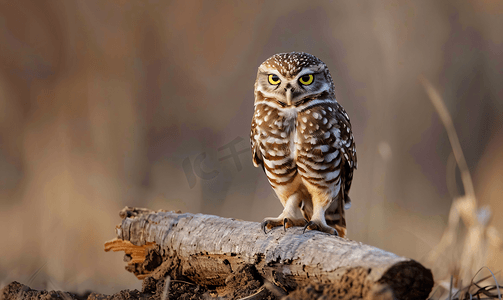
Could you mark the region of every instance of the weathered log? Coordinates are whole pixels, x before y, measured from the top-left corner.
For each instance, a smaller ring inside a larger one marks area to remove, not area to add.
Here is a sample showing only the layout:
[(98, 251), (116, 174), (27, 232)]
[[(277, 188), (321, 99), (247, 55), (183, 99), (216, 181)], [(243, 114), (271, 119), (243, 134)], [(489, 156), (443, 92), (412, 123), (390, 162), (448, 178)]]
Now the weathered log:
[(116, 227), (117, 238), (105, 244), (105, 250), (125, 251), (128, 264), (126, 269), (134, 273), (140, 279), (151, 276), (158, 278), (168, 275), (172, 278), (181, 278), (192, 281), (200, 285), (213, 287), (224, 286), (230, 275), (246, 266), (252, 265), (264, 282), (271, 283), (280, 288), (286, 293), (296, 289), (315, 284), (323, 284), (337, 289), (338, 299), (372, 299), (384, 291), (398, 299), (426, 299), (433, 285), (433, 278), (430, 271), (417, 262), (361, 243), (315, 231), (306, 231), (303, 235), (301, 227), (288, 228), (286, 232), (281, 228), (276, 228), (266, 234), (261, 230), (259, 223), (231, 219), (208, 215), (147, 210), (127, 207), (121, 211), (122, 224)]

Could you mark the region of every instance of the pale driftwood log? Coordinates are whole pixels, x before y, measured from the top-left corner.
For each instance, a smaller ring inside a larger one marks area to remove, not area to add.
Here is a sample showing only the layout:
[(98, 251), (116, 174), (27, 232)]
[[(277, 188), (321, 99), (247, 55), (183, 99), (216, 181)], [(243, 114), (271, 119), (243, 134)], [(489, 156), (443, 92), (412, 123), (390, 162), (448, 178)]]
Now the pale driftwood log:
[(433, 285), (433, 280), (431, 272), (415, 261), (357, 242), (315, 231), (306, 231), (303, 235), (301, 227), (288, 228), (286, 232), (281, 228), (276, 228), (266, 234), (261, 230), (259, 223), (225, 218), (209, 215), (155, 211), (127, 207), (121, 211), (122, 224), (116, 227), (117, 239), (105, 243), (105, 250), (125, 251), (129, 266), (125, 267), (139, 278), (169, 275), (173, 278), (185, 278), (204, 286), (224, 286), (227, 278), (235, 271), (247, 265), (253, 265), (264, 281), (273, 284), (287, 292), (313, 284), (326, 284), (331, 286), (340, 287), (341, 299), (373, 299), (377, 294), (391, 291), (396, 299), (426, 299)]

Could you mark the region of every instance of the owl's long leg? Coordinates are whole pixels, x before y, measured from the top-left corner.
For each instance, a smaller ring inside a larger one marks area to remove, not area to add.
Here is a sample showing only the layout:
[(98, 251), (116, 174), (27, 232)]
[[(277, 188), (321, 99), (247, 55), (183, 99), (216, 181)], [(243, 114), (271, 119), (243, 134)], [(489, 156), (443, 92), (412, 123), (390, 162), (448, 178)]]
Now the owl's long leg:
[(288, 227), (297, 226), (304, 226), (307, 222), (304, 218), (300, 208), (302, 200), (299, 196), (299, 194), (295, 193), (288, 198), (285, 204), (283, 212), (276, 218), (265, 218), (261, 224), (261, 228), (263, 229), (264, 233), (267, 233), (265, 228), (270, 229), (280, 226), (283, 226), (285, 231)]
[(325, 217), (325, 212), (331, 204), (330, 201), (317, 201), (313, 198), (313, 215), (310, 221), (306, 224), (304, 228), (304, 233), (306, 229), (312, 230), (316, 230), (339, 236), (339, 232), (335, 228), (328, 226)]
[(344, 202), (342, 194), (340, 177), (338, 176), (331, 186), (327, 186), (323, 184), (319, 184), (318, 181), (325, 182), (321, 180), (313, 180), (313, 178), (309, 178), (304, 179), (304, 184), (311, 195), (312, 203), (312, 215), (308, 222), (304, 228), (304, 233), (306, 229), (313, 230), (317, 230), (342, 237), (346, 237), (346, 221), (344, 217)]
[[(332, 193), (329, 189), (319, 187), (309, 183), (305, 182), (308, 189), (312, 196), (313, 212), (311, 219), (304, 227), (304, 233), (306, 229), (312, 230), (316, 230), (339, 236), (344, 237), (346, 233), (345, 228), (336, 225), (334, 221), (336, 216), (332, 214), (339, 212), (341, 208), (343, 212), (343, 202), (340, 196), (333, 198)], [(327, 221), (326, 217), (327, 209), (330, 216)], [(343, 213), (339, 217), (344, 218)], [(340, 189), (338, 189), (337, 194), (339, 194)], [(326, 223), (329, 221), (330, 225)]]

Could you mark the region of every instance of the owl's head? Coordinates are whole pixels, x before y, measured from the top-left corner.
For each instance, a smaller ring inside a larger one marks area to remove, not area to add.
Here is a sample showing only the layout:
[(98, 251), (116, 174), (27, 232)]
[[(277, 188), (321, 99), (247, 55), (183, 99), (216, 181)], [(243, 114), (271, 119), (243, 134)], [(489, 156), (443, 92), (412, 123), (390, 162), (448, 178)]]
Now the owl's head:
[(276, 100), (282, 107), (296, 106), (310, 99), (319, 98), (324, 98), (328, 96), (335, 98), (332, 79), (329, 71), (326, 65), (316, 57), (307, 53), (290, 52), (292, 53), (282, 53), (272, 56), (259, 66), (257, 77), (255, 84), (255, 100), (267, 98)]

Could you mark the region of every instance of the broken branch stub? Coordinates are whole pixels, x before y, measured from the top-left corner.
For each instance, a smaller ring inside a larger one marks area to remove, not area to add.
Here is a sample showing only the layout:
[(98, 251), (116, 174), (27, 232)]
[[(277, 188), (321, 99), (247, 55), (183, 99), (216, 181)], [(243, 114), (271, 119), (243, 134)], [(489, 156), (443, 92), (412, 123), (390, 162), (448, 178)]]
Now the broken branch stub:
[(247, 265), (253, 265), (259, 275), (264, 281), (268, 281), (288, 292), (312, 284), (326, 284), (340, 286), (342, 292), (352, 297), (370, 299), (371, 294), (383, 288), (391, 289), (396, 299), (426, 299), (433, 285), (433, 278), (430, 271), (417, 262), (362, 243), (341, 238), (316, 231), (307, 231), (303, 235), (300, 227), (288, 228), (285, 233), (282, 228), (277, 228), (266, 234), (261, 230), (259, 223), (225, 218), (209, 215), (146, 210), (126, 207), (121, 211), (122, 223), (116, 228), (117, 238), (105, 244), (105, 250), (124, 251), (126, 259), (129, 263), (126, 269), (132, 272), (140, 279), (150, 276), (161, 278), (167, 274), (173, 278), (185, 278), (204, 286), (223, 286), (229, 275)]

